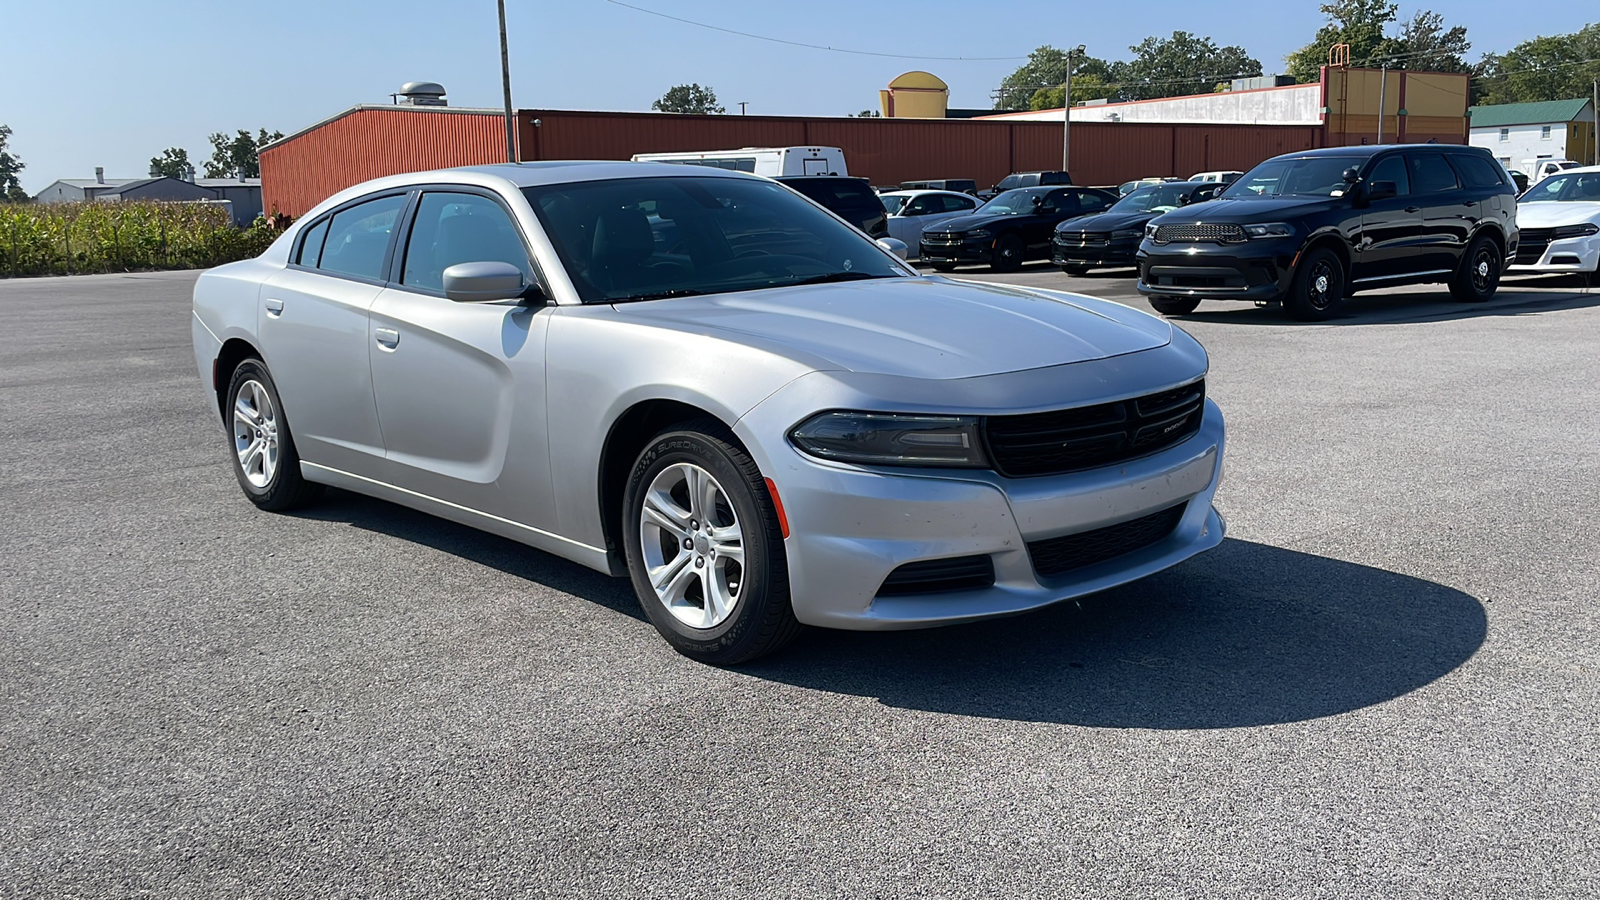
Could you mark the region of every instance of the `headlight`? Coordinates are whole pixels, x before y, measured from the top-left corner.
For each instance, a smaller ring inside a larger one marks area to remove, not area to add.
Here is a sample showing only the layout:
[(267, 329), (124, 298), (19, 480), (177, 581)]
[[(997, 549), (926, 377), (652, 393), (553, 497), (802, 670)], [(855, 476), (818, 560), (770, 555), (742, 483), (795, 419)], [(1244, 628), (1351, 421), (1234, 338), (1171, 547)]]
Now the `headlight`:
[(1256, 239), (1287, 237), (1294, 235), (1294, 230), (1291, 225), (1284, 223), (1266, 223), (1268, 224), (1247, 225), (1243, 226), (1246, 234), (1249, 238)]
[(1553, 232), (1553, 239), (1559, 239), (1590, 236), (1600, 234), (1600, 227), (1592, 223), (1586, 223), (1578, 225), (1556, 227)]
[(1111, 240), (1136, 240), (1140, 238), (1142, 234), (1149, 234), (1148, 227), (1145, 231), (1133, 229), (1112, 231)]
[(1156, 237), (1158, 227), (1153, 220), (1144, 227), (1144, 237), (1153, 241)]
[(987, 229), (980, 229), (969, 230), (965, 234), (966, 239), (985, 239), (991, 236), (991, 232)]
[(914, 466), (985, 467), (987, 463), (978, 433), (977, 417), (912, 415), (835, 411), (816, 415), (794, 428), (788, 436), (803, 452), (824, 459), (851, 463)]

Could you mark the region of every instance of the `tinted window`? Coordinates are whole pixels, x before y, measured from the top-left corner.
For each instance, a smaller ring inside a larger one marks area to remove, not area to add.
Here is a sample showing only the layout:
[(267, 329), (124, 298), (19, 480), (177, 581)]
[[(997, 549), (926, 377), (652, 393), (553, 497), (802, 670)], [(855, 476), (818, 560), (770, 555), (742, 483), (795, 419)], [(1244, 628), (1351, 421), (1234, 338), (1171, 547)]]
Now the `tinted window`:
[(530, 187), (523, 190), (585, 303), (772, 288), (821, 279), (836, 280), (904, 276), (903, 270), (858, 230), (852, 229), (779, 184), (755, 179), (701, 176), (616, 179)]
[(890, 215), (896, 215), (906, 203), (908, 198), (903, 195), (879, 195), (879, 199), (886, 211)]
[(1021, 177), (1016, 175), (1009, 175), (1004, 178), (997, 184), (995, 189), (1001, 192), (1015, 188), (1023, 183)]
[(382, 279), (384, 259), (396, 219), (406, 200), (405, 195), (393, 195), (358, 204), (336, 213), (332, 218), (319, 268), (326, 271), (373, 279)]
[(1368, 183), (1386, 181), (1394, 183), (1398, 197), (1410, 194), (1410, 181), (1405, 162), (1404, 157), (1399, 155), (1391, 155), (1379, 161), (1367, 178)]
[(1475, 155), (1454, 154), (1449, 157), (1466, 187), (1479, 189), (1500, 187), (1503, 182), (1497, 166), (1482, 158)]
[(325, 219), (308, 229), (302, 242), (301, 249), (296, 261), (300, 265), (315, 268), (318, 264), (328, 229), (330, 219)]
[(1534, 186), (1521, 198), (1520, 202), (1593, 202), (1600, 201), (1600, 171), (1589, 173), (1567, 173), (1548, 177)]
[(1043, 185), (1062, 184), (1071, 184), (1070, 174), (1066, 172), (1046, 172), (1038, 175), (1038, 183)]
[(1106, 209), (1113, 203), (1113, 199), (1102, 194), (1088, 193), (1080, 193), (1079, 198), (1079, 207), (1081, 211), (1092, 212)]
[(1079, 210), (1077, 192), (1056, 190), (1046, 194), (1039, 208), (1040, 212), (1076, 212)]
[(442, 290), (442, 272), (449, 266), (467, 262), (500, 261), (517, 266), (523, 273), (526, 283), (533, 283), (533, 271), (516, 227), (504, 209), (495, 201), (479, 195), (445, 192), (430, 192), (422, 195), (405, 253), (401, 283), (413, 287)]
[(903, 215), (914, 216), (925, 215), (943, 210), (943, 205), (938, 195), (923, 195), (912, 200), (906, 207)]
[(976, 198), (964, 197), (959, 197), (951, 195), (942, 195), (938, 197), (945, 212), (959, 212), (973, 210), (977, 205)]
[(1043, 196), (1047, 191), (1038, 188), (1010, 190), (997, 196), (984, 206), (984, 212), (995, 214), (1032, 214), (1036, 209), (1035, 199)]
[(1363, 158), (1320, 156), (1269, 160), (1259, 165), (1229, 187), (1223, 196), (1236, 199), (1263, 196), (1297, 195), (1306, 196), (1342, 196), (1347, 187), (1342, 174), (1348, 168), (1362, 165)]
[(1413, 194), (1439, 193), (1456, 189), (1458, 185), (1455, 173), (1449, 164), (1441, 155), (1432, 153), (1406, 155)]

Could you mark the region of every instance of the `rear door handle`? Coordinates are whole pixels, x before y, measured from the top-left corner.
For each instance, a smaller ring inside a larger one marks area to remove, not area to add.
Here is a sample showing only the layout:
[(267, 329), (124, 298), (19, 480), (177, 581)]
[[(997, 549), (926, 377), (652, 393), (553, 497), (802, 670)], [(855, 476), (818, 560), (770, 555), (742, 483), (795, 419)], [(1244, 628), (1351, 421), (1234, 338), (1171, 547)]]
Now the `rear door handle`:
[(266, 312), (270, 316), (275, 318), (281, 315), (284, 307), (283, 301), (276, 299), (267, 299), (264, 304)]
[(400, 339), (399, 331), (388, 328), (376, 328), (374, 331), (374, 336), (378, 344), (387, 349), (392, 350), (396, 348)]

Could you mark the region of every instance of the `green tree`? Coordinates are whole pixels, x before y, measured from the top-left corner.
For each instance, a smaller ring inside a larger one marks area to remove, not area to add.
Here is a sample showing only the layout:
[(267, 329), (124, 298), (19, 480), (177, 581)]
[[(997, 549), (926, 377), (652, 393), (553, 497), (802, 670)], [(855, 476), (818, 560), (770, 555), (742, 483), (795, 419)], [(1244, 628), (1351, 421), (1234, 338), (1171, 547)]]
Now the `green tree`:
[(208, 139), (213, 148), (212, 158), (204, 164), (205, 178), (230, 178), (234, 177), (255, 178), (260, 177), (259, 149), (264, 145), (283, 138), (282, 132), (260, 129), (257, 135), (252, 136), (249, 131), (240, 128), (232, 138), (223, 133), (212, 133)]
[(696, 114), (725, 114), (725, 108), (719, 105), (715, 92), (710, 86), (703, 87), (695, 83), (687, 85), (678, 85), (671, 88), (659, 99), (652, 103), (652, 110), (666, 112)]
[(1286, 60), (1288, 73), (1302, 83), (1319, 81), (1320, 67), (1327, 63), (1329, 51), (1336, 44), (1350, 44), (1352, 63), (1358, 65), (1403, 53), (1403, 42), (1385, 35), (1385, 27), (1397, 20), (1398, 4), (1389, 0), (1334, 0), (1319, 7), (1329, 21), (1316, 33), (1311, 43), (1289, 55)]
[(847, 117), (869, 118), (878, 118), (882, 117), (880, 111), (867, 109), (856, 114), (850, 115), (847, 114)]
[(13, 202), (26, 202), (31, 198), (21, 186), (18, 173), (25, 168), (25, 163), (9, 151), (7, 146), (12, 130), (8, 125), (0, 125), (0, 201)]
[(1239, 46), (1218, 47), (1210, 37), (1200, 37), (1184, 31), (1174, 31), (1170, 38), (1150, 37), (1129, 48), (1133, 55), (1120, 74), (1119, 94), (1123, 99), (1140, 100), (1214, 92), (1218, 83), (1235, 78), (1262, 75), (1262, 64)]
[[(1067, 71), (1068, 53), (1047, 44), (1035, 49), (1024, 64), (1003, 79), (995, 95), (995, 109), (1012, 110), (1059, 108), (1062, 87)], [(1112, 80), (1112, 64), (1095, 57), (1083, 56), (1076, 59), (1073, 65), (1073, 99), (1075, 103), (1107, 96), (1103, 84)], [(1043, 90), (1045, 98), (1054, 97), (1051, 105), (1034, 105), (1034, 97)]]
[(190, 161), (186, 150), (182, 148), (167, 148), (158, 156), (151, 159), (150, 163), (151, 171), (159, 175), (180, 179), (185, 178), (190, 167)]
[[(1108, 82), (1104, 73), (1092, 71), (1080, 72), (1075, 69), (1072, 79), (1072, 98), (1074, 104), (1102, 98), (1112, 98), (1118, 96), (1115, 86)], [(1054, 109), (1062, 107), (1063, 85), (1036, 90), (1027, 104), (1028, 108), (1034, 110)]]
[(1399, 40), (1403, 46), (1403, 58), (1397, 62), (1404, 68), (1457, 73), (1471, 72), (1473, 67), (1464, 59), (1471, 46), (1465, 26), (1445, 27), (1443, 16), (1429, 10), (1418, 10), (1410, 20), (1403, 24)]
[(1600, 79), (1600, 23), (1587, 25), (1576, 33), (1535, 38), (1517, 45), (1503, 55), (1486, 54), (1481, 64), (1480, 83), (1483, 87), (1483, 103), (1527, 102), (1577, 98), (1591, 96), (1595, 79)]

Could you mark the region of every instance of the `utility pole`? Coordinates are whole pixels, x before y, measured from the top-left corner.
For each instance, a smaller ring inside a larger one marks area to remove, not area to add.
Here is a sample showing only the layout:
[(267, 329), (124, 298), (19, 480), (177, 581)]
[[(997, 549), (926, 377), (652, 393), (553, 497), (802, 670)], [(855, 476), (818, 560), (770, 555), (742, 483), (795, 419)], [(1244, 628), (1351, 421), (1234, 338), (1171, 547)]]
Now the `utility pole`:
[(1062, 171), (1070, 172), (1070, 139), (1071, 79), (1073, 64), (1076, 57), (1083, 54), (1086, 48), (1083, 44), (1067, 51), (1066, 69), (1063, 87), (1063, 94)]
[(1378, 108), (1377, 142), (1380, 146), (1383, 142), (1387, 95), (1386, 91), (1388, 60), (1384, 60), (1381, 64), (1380, 93)]
[(1594, 165), (1600, 165), (1600, 79), (1595, 79), (1592, 83), (1593, 90), (1592, 101), (1593, 118), (1591, 124), (1591, 146)]
[(515, 144), (515, 127), (511, 93), (505, 7), (504, 0), (497, 0), (503, 89), (505, 139), (506, 143), (507, 163), (517, 163)]

